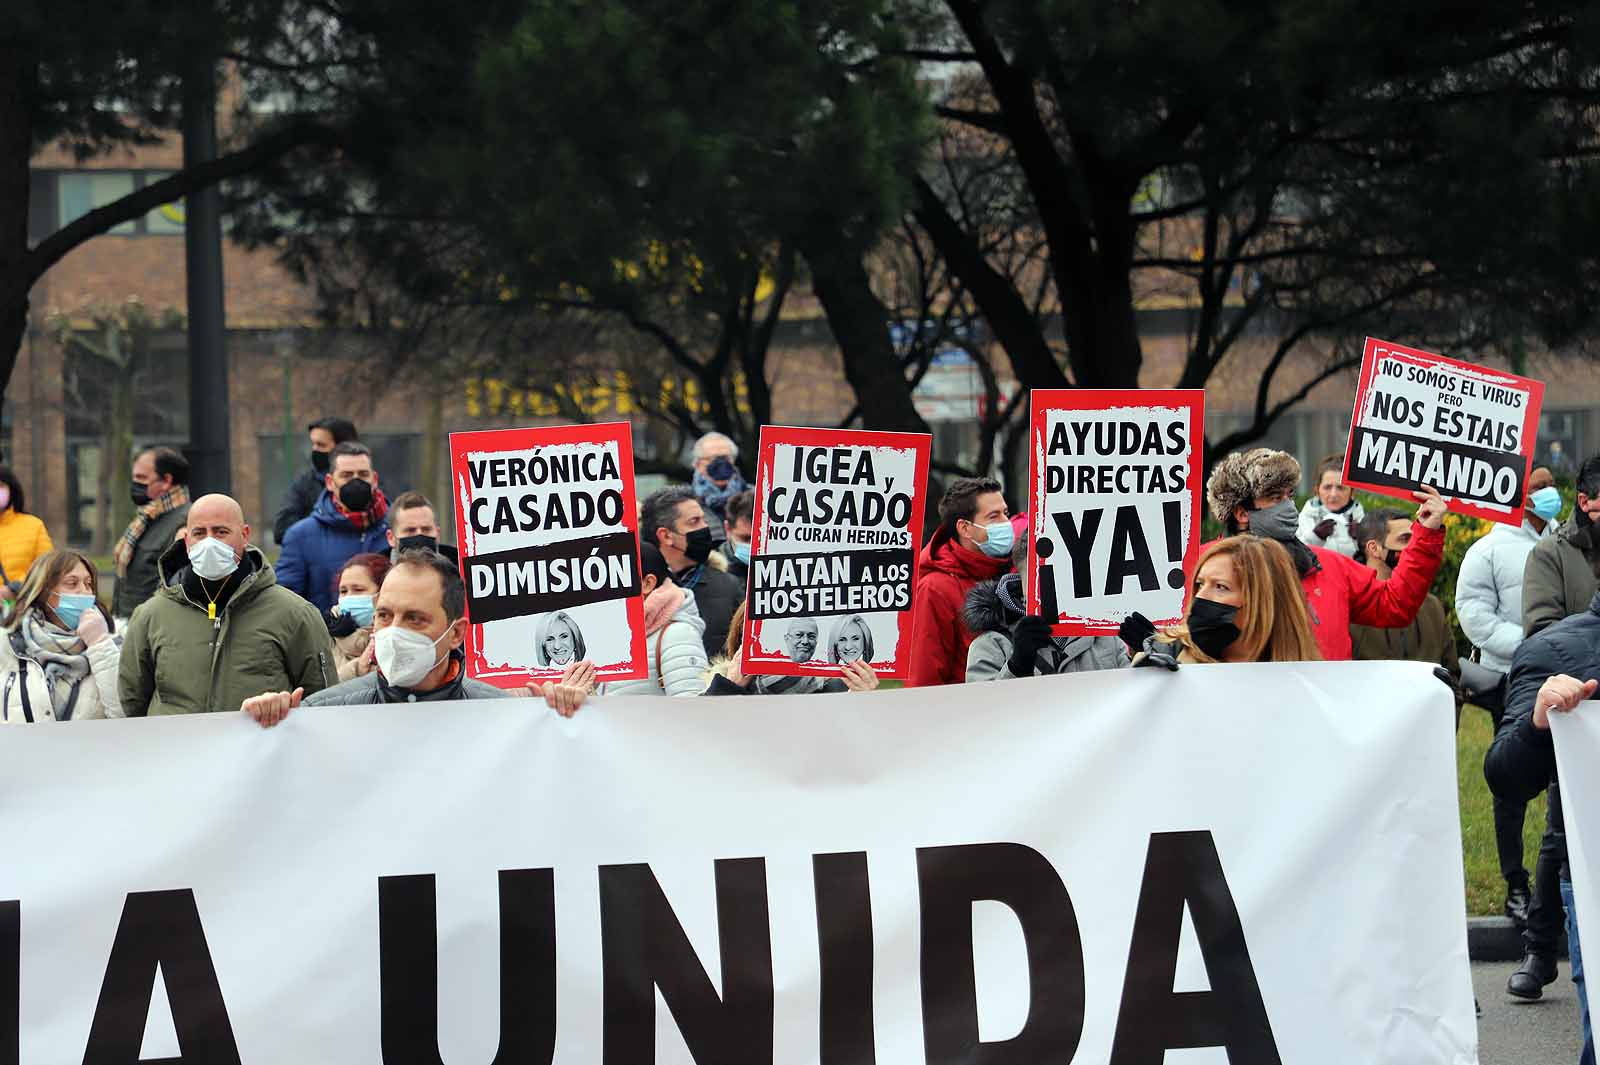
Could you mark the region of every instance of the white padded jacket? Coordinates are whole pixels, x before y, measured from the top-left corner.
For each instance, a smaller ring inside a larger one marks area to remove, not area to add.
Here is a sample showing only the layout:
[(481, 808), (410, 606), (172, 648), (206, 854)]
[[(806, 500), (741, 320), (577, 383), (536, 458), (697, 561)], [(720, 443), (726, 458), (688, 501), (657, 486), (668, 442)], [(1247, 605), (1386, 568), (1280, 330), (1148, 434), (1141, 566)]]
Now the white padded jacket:
[(1479, 650), (1481, 665), (1503, 673), (1509, 671), (1512, 655), (1523, 639), (1522, 590), (1527, 559), (1539, 540), (1553, 533), (1555, 522), (1548, 523), (1542, 535), (1525, 520), (1520, 529), (1497, 523), (1490, 532), (1469, 546), (1461, 562), (1455, 592), (1455, 607), (1463, 631)]
[[(57, 720), (44, 670), (32, 659), (19, 659), (5, 635), (0, 633), (0, 724), (19, 724)], [(118, 689), (118, 671), (120, 656), (120, 639), (109, 635), (89, 648), (90, 675), (81, 682), (71, 720), (82, 720), (124, 717)]]
[(698, 696), (704, 689), (704, 675), (709, 666), (703, 645), (704, 623), (693, 595), (685, 594), (683, 603), (663, 629), (647, 635), (645, 644), (650, 676), (644, 680), (607, 682), (598, 686), (597, 695), (645, 695)]

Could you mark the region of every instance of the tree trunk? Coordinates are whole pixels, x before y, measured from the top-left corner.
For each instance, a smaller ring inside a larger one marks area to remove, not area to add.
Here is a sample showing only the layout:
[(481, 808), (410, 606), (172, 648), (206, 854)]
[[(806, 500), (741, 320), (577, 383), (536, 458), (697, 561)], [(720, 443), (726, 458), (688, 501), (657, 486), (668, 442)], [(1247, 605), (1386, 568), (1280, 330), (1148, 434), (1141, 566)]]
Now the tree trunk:
[(912, 391), (901, 370), (889, 336), (889, 313), (873, 291), (858, 251), (825, 237), (812, 243), (800, 243), (799, 250), (811, 267), (813, 286), (840, 349), (845, 375), (858, 400), (863, 426), (870, 430), (930, 432), (912, 400)]
[(418, 488), (435, 504), (435, 517), (442, 530), (453, 522), (453, 509), (450, 515), (445, 514), (445, 504), (453, 504), (453, 495), (442, 470), (441, 454), (446, 448), (446, 440), (443, 428), (443, 389), (429, 389), (425, 417)]
[(26, 89), (32, 78), (33, 62), (18, 44), (0, 44), (0, 405), (26, 334), (31, 286), (27, 265), (30, 200), (29, 162), (33, 154), (32, 135)]

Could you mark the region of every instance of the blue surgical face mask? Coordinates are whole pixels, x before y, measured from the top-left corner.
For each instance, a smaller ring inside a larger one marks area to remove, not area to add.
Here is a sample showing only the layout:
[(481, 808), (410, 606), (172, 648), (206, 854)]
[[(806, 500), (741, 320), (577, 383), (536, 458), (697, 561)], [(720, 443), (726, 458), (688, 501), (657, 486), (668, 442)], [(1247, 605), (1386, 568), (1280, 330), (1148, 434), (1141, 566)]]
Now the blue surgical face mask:
[(64, 593), (59, 595), (54, 612), (68, 630), (75, 630), (85, 610), (93, 609), (96, 597), (88, 594), (68, 594)]
[(338, 605), (340, 613), (353, 619), (359, 627), (366, 627), (371, 625), (374, 617), (374, 601), (371, 595), (346, 595), (339, 598)]
[(1548, 486), (1533, 493), (1529, 499), (1534, 514), (1541, 519), (1548, 521), (1554, 519), (1561, 509), (1562, 501), (1559, 490), (1553, 486)]
[(733, 554), (736, 560), (747, 565), (749, 564), (751, 548), (749, 542), (744, 542), (732, 541)]
[(1006, 519), (985, 527), (987, 539), (978, 545), (983, 553), (994, 558), (1004, 558), (1009, 557), (1015, 542), (1015, 531), (1010, 521)]

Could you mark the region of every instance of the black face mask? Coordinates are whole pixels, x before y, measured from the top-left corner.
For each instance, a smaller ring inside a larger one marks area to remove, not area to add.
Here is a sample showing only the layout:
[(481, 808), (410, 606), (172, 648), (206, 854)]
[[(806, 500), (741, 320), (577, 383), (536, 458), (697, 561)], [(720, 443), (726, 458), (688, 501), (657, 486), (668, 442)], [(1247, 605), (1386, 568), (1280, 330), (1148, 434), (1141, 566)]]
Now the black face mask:
[(437, 551), (438, 538), (420, 534), (397, 538), (396, 547), (398, 551), (418, 550)]
[(1222, 660), (1223, 653), (1242, 635), (1234, 622), (1238, 608), (1211, 600), (1197, 597), (1193, 600), (1188, 620), (1189, 634), (1198, 648), (1212, 659)]
[(1391, 571), (1397, 568), (1399, 562), (1401, 557), (1401, 551), (1393, 549), (1388, 549), (1385, 555), (1384, 562)]
[(709, 557), (713, 548), (712, 534), (709, 528), (700, 528), (685, 534), (686, 544), (684, 551), (688, 558), (697, 564), (705, 562)]
[(735, 465), (727, 457), (719, 456), (708, 463), (705, 472), (706, 476), (713, 481), (724, 482), (733, 478), (737, 472)]
[(359, 479), (353, 479), (339, 488), (338, 495), (341, 504), (348, 510), (352, 512), (362, 512), (366, 510), (372, 505), (374, 494), (372, 486), (369, 482)]
[(331, 467), (331, 452), (312, 450), (310, 454), (312, 467), (319, 474), (326, 475)]
[(151, 499), (146, 485), (138, 482), (132, 482), (130, 495), (133, 503), (137, 507), (142, 507), (148, 504)]

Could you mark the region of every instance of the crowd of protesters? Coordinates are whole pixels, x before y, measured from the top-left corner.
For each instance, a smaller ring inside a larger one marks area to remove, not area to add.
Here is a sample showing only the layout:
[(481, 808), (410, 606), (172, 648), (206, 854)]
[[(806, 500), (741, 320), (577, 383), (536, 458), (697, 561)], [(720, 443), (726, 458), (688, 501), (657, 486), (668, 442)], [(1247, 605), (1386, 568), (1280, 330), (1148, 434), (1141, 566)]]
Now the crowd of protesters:
[[(0, 577), (9, 589), (0, 655), (0, 722), (21, 723), (242, 710), (267, 727), (301, 707), (534, 696), (568, 716), (593, 697), (846, 693), (876, 689), (870, 630), (858, 624), (836, 677), (747, 676), (739, 668), (755, 504), (732, 440), (713, 432), (694, 444), (692, 483), (661, 488), (640, 503), (640, 585), (646, 634), (647, 678), (599, 684), (576, 624), (558, 613), (539, 629), (543, 661), (565, 667), (561, 679), (507, 692), (466, 675), (466, 589), (431, 502), (415, 491), (387, 500), (373, 455), (349, 420), (328, 417), (309, 426), (310, 466), (292, 481), (274, 518), (275, 564), (253, 543), (248, 514), (227, 495), (189, 496), (187, 460), (168, 447), (144, 451), (132, 463), (133, 519), (114, 546), (115, 593), (105, 602), (94, 562), (77, 551), (55, 549), (13, 472), (0, 467)], [(1532, 472), (1522, 526), (1498, 525), (1466, 551), (1454, 592), (1456, 611), (1474, 652), (1460, 660), (1442, 602), (1429, 591), (1443, 561), (1445, 501), (1432, 489), (1417, 492), (1415, 515), (1385, 506), (1366, 512), (1341, 480), (1342, 456), (1331, 456), (1314, 469), (1312, 498), (1295, 508), (1301, 465), (1288, 453), (1261, 448), (1224, 457), (1206, 482), (1206, 507), (1226, 535), (1202, 547), (1181, 624), (1160, 631), (1136, 614), (1113, 636), (1059, 636), (1028, 604), (1029, 521), (1011, 511), (998, 480), (960, 477), (938, 502), (938, 525), (920, 553), (907, 676), (914, 687), (1133, 667), (1177, 669), (1186, 664), (1367, 659), (1424, 661), (1456, 692), (1458, 723), (1463, 693), (1492, 714), (1497, 733), (1485, 761), (1508, 914), (1523, 931), (1527, 954), (1507, 987), (1513, 996), (1536, 999), (1555, 977), (1564, 932), (1583, 1011), (1586, 1062), (1594, 1060), (1548, 718), (1593, 695), (1600, 678), (1600, 455), (1580, 467), (1574, 512), (1558, 525), (1562, 499), (1547, 469)], [(1527, 802), (1548, 787), (1549, 825), (1530, 877), (1520, 843)], [(820, 636), (815, 621), (799, 620), (784, 633), (810, 659)]]

